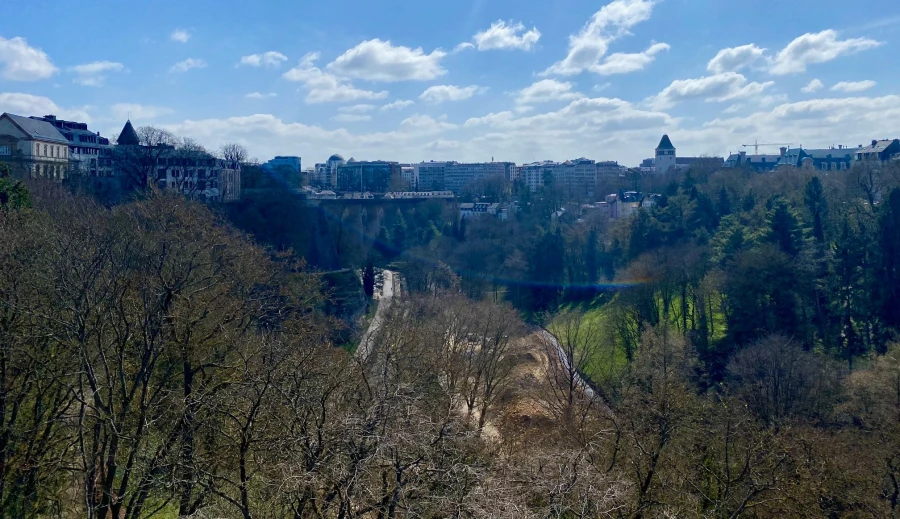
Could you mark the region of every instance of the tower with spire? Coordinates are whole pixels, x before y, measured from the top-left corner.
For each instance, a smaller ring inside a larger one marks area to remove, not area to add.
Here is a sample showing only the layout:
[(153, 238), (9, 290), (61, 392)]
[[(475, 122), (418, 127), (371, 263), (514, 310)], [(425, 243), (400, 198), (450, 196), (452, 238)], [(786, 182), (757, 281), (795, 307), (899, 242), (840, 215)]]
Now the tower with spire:
[(656, 173), (663, 174), (674, 170), (676, 165), (676, 150), (667, 134), (663, 135), (661, 140), (655, 151), (655, 161), (654, 165)]

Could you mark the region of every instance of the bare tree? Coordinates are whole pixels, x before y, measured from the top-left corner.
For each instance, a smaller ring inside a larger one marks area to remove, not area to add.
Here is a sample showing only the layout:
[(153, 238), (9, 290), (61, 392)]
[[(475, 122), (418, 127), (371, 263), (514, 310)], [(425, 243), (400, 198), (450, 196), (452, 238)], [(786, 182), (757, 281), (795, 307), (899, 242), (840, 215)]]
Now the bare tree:
[(603, 390), (606, 385), (600, 384), (593, 388), (588, 385), (585, 378), (589, 372), (605, 379), (596, 382), (610, 382), (615, 376), (616, 363), (614, 338), (606, 333), (599, 317), (586, 315), (582, 310), (565, 310), (554, 317), (540, 336), (543, 347), (548, 360), (548, 396), (546, 402), (551, 412), (569, 426), (583, 422), (602, 400), (609, 402), (612, 397)]
[(236, 168), (247, 161), (249, 154), (247, 150), (243, 145), (235, 143), (226, 143), (221, 147), (220, 152), (222, 157), (225, 162), (230, 164)]

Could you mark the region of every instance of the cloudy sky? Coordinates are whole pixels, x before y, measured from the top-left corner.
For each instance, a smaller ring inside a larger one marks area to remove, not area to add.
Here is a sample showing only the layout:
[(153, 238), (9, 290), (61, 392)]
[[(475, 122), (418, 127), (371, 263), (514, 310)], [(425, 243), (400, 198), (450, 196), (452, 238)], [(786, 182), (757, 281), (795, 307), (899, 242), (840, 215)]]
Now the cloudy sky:
[(162, 0), (140, 3), (104, 0), (63, 5), (55, 0), (0, 3), (0, 32), (0, 110), (29, 116), (50, 113), (85, 122), (106, 136), (118, 132), (129, 115), (135, 125), (159, 125), (213, 148), (230, 141), (244, 143), (260, 161), (276, 155), (300, 155), (306, 168), (336, 152), (362, 160), (387, 159), (407, 162), (436, 159), (534, 161), (584, 157), (633, 165), (651, 154), (662, 133), (668, 132), (681, 155), (725, 155), (752, 141), (820, 147), (841, 144), (855, 146), (875, 138), (900, 137), (900, 41), (900, 4), (893, 0), (872, 0), (862, 12), (835, 0), (597, 0), (459, 0), (447, 2), (396, 0), (330, 0), (326, 2), (206, 0)]

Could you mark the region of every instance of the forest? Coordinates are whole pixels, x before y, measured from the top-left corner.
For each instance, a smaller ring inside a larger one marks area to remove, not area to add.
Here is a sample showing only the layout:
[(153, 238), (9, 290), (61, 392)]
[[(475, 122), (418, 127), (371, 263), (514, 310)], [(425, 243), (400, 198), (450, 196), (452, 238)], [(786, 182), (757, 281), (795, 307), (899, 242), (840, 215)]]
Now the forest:
[[(518, 199), (521, 211), (505, 222), (485, 217), (459, 221), (453, 207), (437, 201), (368, 213), (300, 208), (278, 193), (219, 209), (153, 188), (110, 208), (55, 184), (15, 181), (0, 171), (0, 516), (34, 518), (389, 518), (891, 517), (900, 514), (900, 176), (895, 166), (858, 164), (850, 171), (779, 170), (773, 173), (705, 169), (641, 180), (643, 191), (661, 194), (656, 205), (628, 219), (609, 220), (567, 200), (551, 186), (532, 194), (515, 188), (494, 196)], [(397, 270), (403, 278), (403, 297), (388, 309), (367, 356), (336, 344), (338, 335), (364, 317), (334, 311), (334, 292), (322, 271), (369, 265)]]

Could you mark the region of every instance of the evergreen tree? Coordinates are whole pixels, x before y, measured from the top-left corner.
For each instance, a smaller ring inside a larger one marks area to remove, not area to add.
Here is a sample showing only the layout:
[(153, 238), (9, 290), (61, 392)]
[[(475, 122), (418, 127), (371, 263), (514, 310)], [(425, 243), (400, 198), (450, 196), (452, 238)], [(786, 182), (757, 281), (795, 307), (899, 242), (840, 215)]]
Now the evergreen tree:
[(716, 209), (720, 219), (731, 214), (732, 210), (730, 198), (728, 192), (724, 186), (719, 190)]
[(466, 220), (465, 218), (461, 218), (459, 225), (457, 238), (461, 241), (464, 241), (466, 237), (466, 231), (467, 225)]
[(818, 243), (824, 243), (825, 239), (824, 234), (824, 223), (827, 218), (828, 208), (823, 186), (818, 176), (813, 176), (805, 187), (804, 200), (806, 206), (812, 216), (813, 222), (812, 234)]
[(778, 245), (781, 251), (792, 256), (796, 256), (801, 249), (802, 233), (797, 217), (785, 201), (779, 197), (777, 200), (773, 201), (772, 208), (769, 212), (768, 220), (769, 228), (769, 240)]
[(374, 263), (372, 257), (368, 256), (363, 273), (363, 285), (365, 294), (367, 298), (371, 299), (374, 295), (375, 274), (374, 269)]
[(886, 204), (883, 205), (880, 211), (879, 224), (880, 238), (879, 242), (880, 266), (878, 278), (879, 298), (881, 318), (885, 325), (896, 329), (900, 328), (900, 188), (895, 188), (890, 193)]

